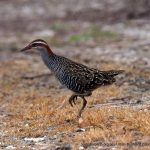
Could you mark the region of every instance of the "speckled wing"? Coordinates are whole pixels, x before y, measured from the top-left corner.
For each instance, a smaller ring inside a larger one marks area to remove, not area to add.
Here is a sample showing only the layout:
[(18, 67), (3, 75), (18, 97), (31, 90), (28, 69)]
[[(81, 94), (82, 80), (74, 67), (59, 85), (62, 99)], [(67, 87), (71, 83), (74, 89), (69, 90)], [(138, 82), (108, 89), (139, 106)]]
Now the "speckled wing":
[(79, 64), (70, 64), (66, 69), (66, 75), (68, 79), (68, 82), (67, 87), (72, 90), (79, 93), (84, 93), (88, 91), (91, 91), (103, 84), (103, 82), (105, 79), (104, 80), (103, 75), (100, 75), (98, 70), (86, 67), (86, 66)]

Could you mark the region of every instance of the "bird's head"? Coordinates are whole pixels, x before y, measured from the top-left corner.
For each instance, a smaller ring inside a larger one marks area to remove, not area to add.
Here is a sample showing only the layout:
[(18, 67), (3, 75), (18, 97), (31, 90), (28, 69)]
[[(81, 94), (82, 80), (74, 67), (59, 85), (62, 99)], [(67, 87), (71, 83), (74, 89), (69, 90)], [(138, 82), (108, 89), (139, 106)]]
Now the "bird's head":
[(27, 51), (33, 49), (37, 50), (41, 52), (46, 52), (50, 55), (53, 54), (52, 50), (50, 48), (47, 43), (43, 40), (39, 39), (33, 41), (32, 42), (22, 49), (21, 51)]

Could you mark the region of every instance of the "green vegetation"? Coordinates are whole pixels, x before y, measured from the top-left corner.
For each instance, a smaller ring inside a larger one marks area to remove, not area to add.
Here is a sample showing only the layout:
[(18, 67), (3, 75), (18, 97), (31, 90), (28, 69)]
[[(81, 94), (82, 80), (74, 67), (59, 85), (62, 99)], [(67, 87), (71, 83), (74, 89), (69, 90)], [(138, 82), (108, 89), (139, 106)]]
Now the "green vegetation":
[(91, 27), (93, 28), (90, 28), (83, 32), (79, 34), (72, 35), (69, 37), (69, 41), (72, 42), (82, 42), (90, 40), (94, 39), (92, 40), (99, 40), (97, 41), (101, 40), (110, 39), (115, 39), (117, 38), (117, 34), (113, 32), (107, 31), (103, 31), (96, 27)]
[(67, 31), (73, 28), (74, 26), (74, 24), (70, 23), (66, 23), (58, 21), (55, 22), (50, 26), (52, 30), (57, 31)]
[(56, 22), (52, 24), (51, 27), (53, 30), (61, 30), (65, 28), (66, 26), (66, 24), (60, 22)]

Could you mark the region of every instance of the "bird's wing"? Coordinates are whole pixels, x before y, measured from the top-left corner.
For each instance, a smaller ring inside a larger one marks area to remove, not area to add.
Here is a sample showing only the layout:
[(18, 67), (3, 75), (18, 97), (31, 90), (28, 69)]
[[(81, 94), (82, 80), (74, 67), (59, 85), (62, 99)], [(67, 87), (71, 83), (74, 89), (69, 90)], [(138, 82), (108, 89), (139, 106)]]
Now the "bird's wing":
[(73, 66), (69, 65), (67, 69), (65, 70), (67, 70), (67, 74), (70, 78), (70, 80), (75, 81), (76, 84), (81, 86), (84, 89), (88, 90), (92, 90), (100, 86), (101, 85), (103, 85), (104, 80), (106, 80), (103, 75), (99, 74), (99, 70), (93, 69), (94, 68), (89, 68), (83, 65), (79, 64), (73, 64)]
[(87, 83), (91, 80), (93, 79), (93, 72), (87, 67), (83, 65), (79, 64), (75, 65), (77, 64), (73, 64), (73, 66), (68, 66), (67, 71), (68, 76), (75, 77), (78, 79), (76, 81), (80, 83), (82, 82), (86, 84)]

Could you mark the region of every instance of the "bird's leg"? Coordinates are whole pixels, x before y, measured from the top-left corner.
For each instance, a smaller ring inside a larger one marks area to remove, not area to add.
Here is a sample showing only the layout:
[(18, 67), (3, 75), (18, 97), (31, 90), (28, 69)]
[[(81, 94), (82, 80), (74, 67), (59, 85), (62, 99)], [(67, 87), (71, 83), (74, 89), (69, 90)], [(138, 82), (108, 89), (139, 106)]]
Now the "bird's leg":
[(78, 94), (78, 96), (80, 96), (83, 100), (83, 104), (79, 112), (78, 117), (80, 118), (83, 111), (86, 106), (87, 102), (87, 101), (84, 97), (84, 96), (88, 96), (92, 95), (92, 92), (86, 92), (88, 93)]
[(83, 111), (86, 106), (87, 102), (87, 100), (83, 97), (92, 95), (92, 93), (90, 92), (86, 92), (88, 93), (79, 94), (77, 95), (83, 99), (83, 104), (78, 114), (79, 119), (80, 118)]
[(83, 102), (83, 104), (79, 112), (78, 117), (81, 117), (81, 115), (83, 111), (86, 106), (87, 102), (85, 98), (83, 97), (88, 96), (89, 96), (93, 93), (90, 92), (85, 93), (81, 94), (77, 93), (73, 94), (69, 99), (69, 103), (73, 108), (73, 103), (76, 104), (75, 101), (75, 99), (76, 101), (78, 96), (82, 98)]
[(83, 97), (85, 96), (80, 96), (83, 100), (83, 104), (78, 114), (79, 119), (80, 118), (83, 111), (86, 106), (87, 102), (85, 98)]

